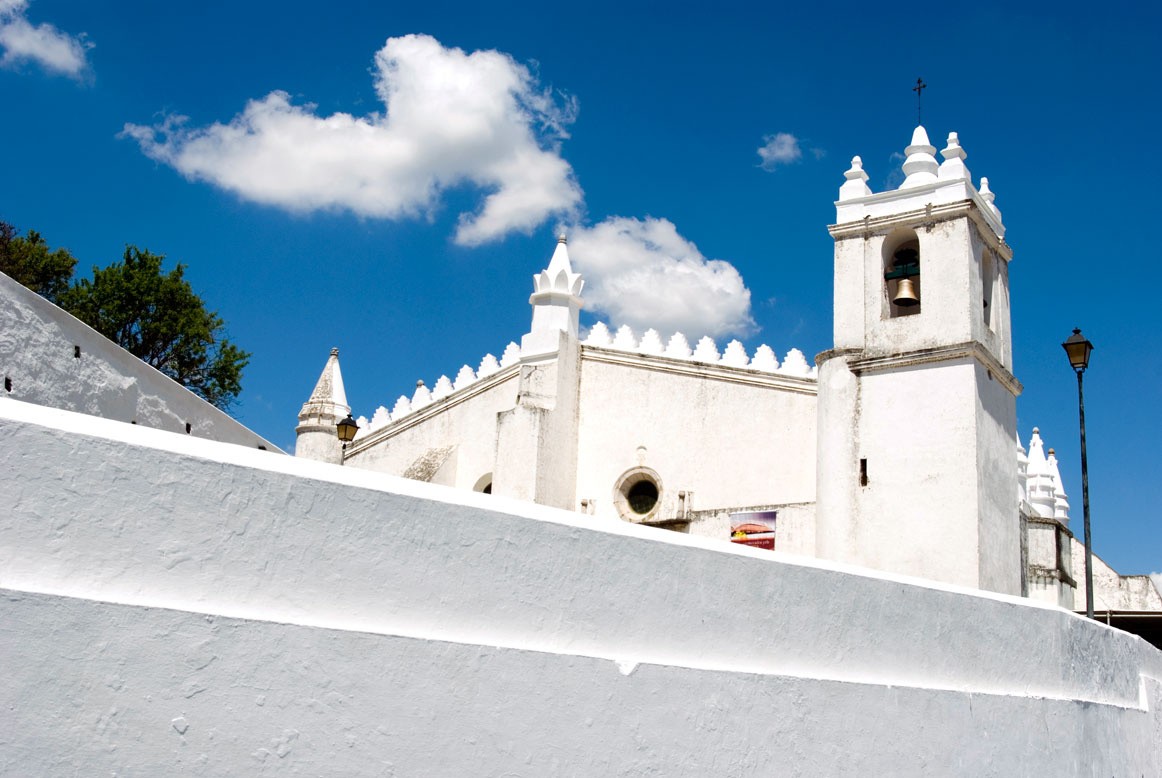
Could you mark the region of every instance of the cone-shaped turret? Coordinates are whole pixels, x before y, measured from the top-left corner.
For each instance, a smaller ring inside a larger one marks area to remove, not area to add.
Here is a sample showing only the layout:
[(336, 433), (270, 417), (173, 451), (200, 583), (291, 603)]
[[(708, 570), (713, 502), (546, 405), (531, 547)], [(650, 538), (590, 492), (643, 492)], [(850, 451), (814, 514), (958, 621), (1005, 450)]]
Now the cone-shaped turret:
[(350, 413), (339, 363), (337, 348), (333, 348), (312, 393), (300, 411), (295, 452), (296, 456), (336, 463), (342, 462), (342, 447), (337, 437), (336, 424)]
[(537, 295), (549, 292), (565, 292), (579, 297), (584, 284), (581, 274), (573, 272), (568, 252), (566, 235), (561, 235), (547, 268), (539, 274), (534, 277), (534, 299)]
[(533, 309), (532, 322), (529, 333), (522, 337), (520, 348), (522, 358), (556, 353), (559, 345), (560, 333), (564, 332), (576, 339), (578, 335), (579, 313), (582, 303), (580, 296), (584, 283), (582, 276), (573, 271), (569, 257), (566, 238), (561, 235), (547, 268), (534, 277), (534, 292), (529, 299)]

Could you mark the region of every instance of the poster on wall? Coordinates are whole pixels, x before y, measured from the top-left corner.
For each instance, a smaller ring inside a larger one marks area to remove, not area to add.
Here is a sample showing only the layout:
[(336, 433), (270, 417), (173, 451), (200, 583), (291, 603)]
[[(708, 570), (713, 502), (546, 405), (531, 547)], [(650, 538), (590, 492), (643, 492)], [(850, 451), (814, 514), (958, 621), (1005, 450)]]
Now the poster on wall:
[(732, 542), (771, 550), (775, 550), (775, 534), (777, 511), (734, 512), (730, 516), (730, 533)]

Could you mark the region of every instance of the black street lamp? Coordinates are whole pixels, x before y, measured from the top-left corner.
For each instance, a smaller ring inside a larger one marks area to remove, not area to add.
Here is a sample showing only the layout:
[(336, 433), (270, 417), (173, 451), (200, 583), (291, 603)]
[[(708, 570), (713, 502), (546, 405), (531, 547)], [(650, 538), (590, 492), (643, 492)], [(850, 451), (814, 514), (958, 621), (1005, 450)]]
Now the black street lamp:
[(349, 412), (346, 418), (339, 421), (336, 425), (337, 434), (339, 439), (342, 443), (342, 450), (345, 452), (346, 447), (354, 438), (359, 428), (357, 423)]
[(1075, 328), (1072, 335), (1062, 345), (1066, 352), (1070, 363), (1076, 373), (1078, 384), (1083, 508), (1084, 524), (1086, 600), (1087, 617), (1092, 619), (1094, 615), (1094, 604), (1092, 570), (1092, 546), (1091, 541), (1086, 442), (1083, 388), (1083, 374), (1087, 368), (1093, 344), (1082, 335), (1080, 329)]

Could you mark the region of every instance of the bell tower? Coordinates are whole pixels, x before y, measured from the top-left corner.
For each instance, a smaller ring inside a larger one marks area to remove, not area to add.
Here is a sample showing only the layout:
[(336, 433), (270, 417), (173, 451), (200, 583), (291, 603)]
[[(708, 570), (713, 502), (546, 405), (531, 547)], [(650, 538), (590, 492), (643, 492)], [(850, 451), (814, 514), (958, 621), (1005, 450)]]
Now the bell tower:
[(1020, 592), (1019, 522), (1016, 502), (1015, 399), (1022, 389), (1012, 372), (1008, 271), (1012, 253), (1004, 238), (1004, 226), (985, 178), (975, 187), (956, 133), (950, 133), (940, 162), (923, 126), (917, 126), (906, 149), (900, 188), (873, 194), (859, 157), (854, 158), (838, 194), (836, 224), (828, 228), (834, 239), (834, 348), (819, 355), (817, 552), (821, 557), (962, 585), (1016, 594)]

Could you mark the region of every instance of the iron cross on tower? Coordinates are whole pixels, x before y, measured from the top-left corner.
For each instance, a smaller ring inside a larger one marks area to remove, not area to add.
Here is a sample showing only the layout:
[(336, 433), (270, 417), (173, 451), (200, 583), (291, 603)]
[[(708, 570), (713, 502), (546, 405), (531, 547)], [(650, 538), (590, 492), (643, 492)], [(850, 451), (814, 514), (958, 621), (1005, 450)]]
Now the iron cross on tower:
[(922, 78), (917, 78), (916, 86), (911, 90), (917, 93), (917, 114), (918, 118), (917, 123), (918, 125), (922, 124), (921, 115), (921, 104), (922, 90), (928, 86), (922, 81)]

